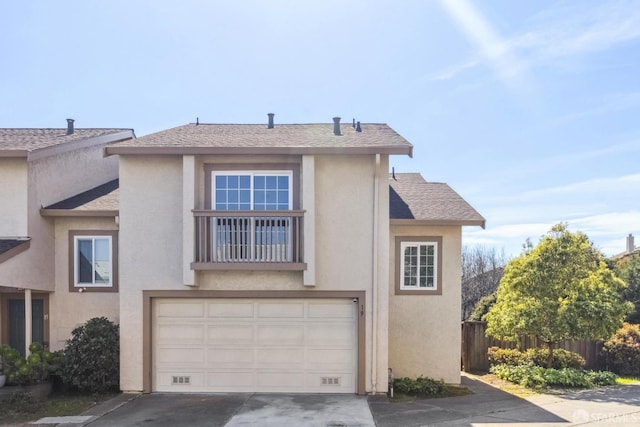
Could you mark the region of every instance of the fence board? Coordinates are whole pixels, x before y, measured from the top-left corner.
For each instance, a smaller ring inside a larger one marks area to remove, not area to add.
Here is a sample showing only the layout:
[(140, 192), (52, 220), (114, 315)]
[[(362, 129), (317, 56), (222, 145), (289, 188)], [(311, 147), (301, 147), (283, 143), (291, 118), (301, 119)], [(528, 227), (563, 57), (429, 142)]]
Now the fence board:
[[(536, 337), (530, 336), (523, 337), (517, 342), (502, 341), (486, 336), (485, 332), (486, 328), (486, 322), (474, 321), (466, 321), (462, 323), (462, 361), (464, 372), (487, 372), (490, 366), (487, 354), (489, 347), (496, 346), (502, 348), (518, 348), (524, 351), (529, 348), (543, 347), (542, 343), (539, 343)], [(556, 348), (563, 348), (581, 355), (586, 360), (586, 369), (603, 369), (602, 362), (602, 343), (589, 340), (567, 340), (557, 344)]]

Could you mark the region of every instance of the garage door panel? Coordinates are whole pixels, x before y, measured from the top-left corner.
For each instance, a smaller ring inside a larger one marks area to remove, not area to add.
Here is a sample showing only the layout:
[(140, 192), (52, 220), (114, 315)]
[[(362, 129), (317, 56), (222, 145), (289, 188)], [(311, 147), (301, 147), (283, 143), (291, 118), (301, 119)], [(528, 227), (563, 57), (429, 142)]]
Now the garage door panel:
[(306, 342), (311, 345), (339, 345), (354, 346), (355, 331), (351, 328), (349, 323), (339, 322), (341, 323), (312, 323), (306, 325)]
[(156, 316), (159, 318), (167, 317), (182, 318), (200, 318), (204, 317), (205, 310), (203, 302), (198, 301), (196, 302), (175, 302), (177, 303), (161, 302), (156, 305)]
[(158, 344), (163, 344), (167, 343), (176, 344), (201, 344), (205, 334), (205, 329), (204, 325), (190, 324), (171, 324), (169, 325), (158, 325), (157, 330), (156, 339)]
[(157, 376), (158, 386), (178, 392), (184, 391), (185, 392), (191, 392), (194, 387), (199, 387), (201, 388), (205, 386), (205, 375), (203, 372), (193, 371), (188, 371), (190, 370), (179, 372), (159, 370)]
[(181, 347), (169, 348), (159, 347), (157, 354), (157, 362), (158, 366), (168, 365), (178, 367), (178, 368), (183, 367), (203, 366), (205, 361), (205, 350), (202, 348), (197, 348)]
[(302, 302), (295, 303), (287, 302), (278, 303), (266, 302), (260, 302), (258, 305), (258, 317), (262, 319), (272, 319), (295, 318), (304, 318), (304, 303)]
[(353, 349), (350, 348), (344, 349), (310, 348), (312, 349), (307, 349), (306, 367), (311, 370), (340, 371), (349, 372), (352, 366), (353, 360), (352, 361)]
[(256, 376), (256, 384), (259, 388), (263, 388), (269, 391), (296, 390), (303, 390), (305, 385), (305, 376), (304, 372), (299, 372), (275, 371), (273, 372), (259, 372)]
[(243, 318), (252, 319), (254, 316), (255, 305), (251, 302), (245, 301), (241, 302), (227, 301), (208, 302), (208, 316), (212, 318)]
[(341, 304), (333, 303), (321, 303), (309, 302), (308, 317), (314, 319), (353, 319), (354, 316), (353, 301), (348, 301)]
[(222, 391), (240, 391), (245, 390), (254, 386), (254, 373), (251, 371), (233, 370), (229, 370), (224, 372), (209, 372), (207, 376), (207, 386), (211, 389)]
[(249, 348), (244, 348), (219, 348), (209, 349), (207, 356), (207, 365), (210, 367), (230, 367), (243, 368), (247, 366), (252, 366), (254, 362), (254, 351)]
[(286, 345), (303, 345), (305, 336), (304, 331), (304, 325), (272, 325), (266, 324), (264, 325), (258, 325), (258, 345), (275, 345), (279, 346)]
[(303, 348), (271, 348), (267, 349), (260, 349), (256, 351), (256, 368), (279, 368), (300, 369), (304, 369), (304, 360), (305, 352)]
[(208, 327), (208, 345), (223, 344), (252, 344), (254, 341), (254, 326), (250, 324), (244, 324), (240, 325), (236, 324), (229, 324), (225, 325), (212, 325)]
[(152, 350), (153, 378), (153, 391), (184, 392), (283, 392), (354, 393), (356, 389), (357, 351), (357, 307), (351, 300), (319, 299), (166, 299), (153, 300)]

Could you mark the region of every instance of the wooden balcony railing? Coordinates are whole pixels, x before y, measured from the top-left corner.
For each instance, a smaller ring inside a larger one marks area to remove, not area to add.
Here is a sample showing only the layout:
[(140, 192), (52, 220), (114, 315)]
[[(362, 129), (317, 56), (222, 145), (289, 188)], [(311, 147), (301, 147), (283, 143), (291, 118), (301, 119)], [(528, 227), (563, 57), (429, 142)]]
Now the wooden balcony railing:
[(224, 269), (228, 270), (243, 269), (302, 270), (306, 268), (302, 255), (302, 227), (304, 211), (300, 210), (280, 211), (228, 211), (194, 210), (195, 230), (195, 248), (192, 268), (196, 270), (211, 269)]

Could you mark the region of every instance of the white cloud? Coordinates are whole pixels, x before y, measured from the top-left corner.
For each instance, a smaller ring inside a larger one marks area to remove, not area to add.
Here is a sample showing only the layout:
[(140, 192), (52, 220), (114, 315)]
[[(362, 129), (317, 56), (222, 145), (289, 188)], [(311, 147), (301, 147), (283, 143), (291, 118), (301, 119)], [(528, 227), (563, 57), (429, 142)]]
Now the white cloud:
[[(480, 59), (497, 70), (499, 75), (509, 81), (513, 81), (513, 76), (524, 72), (531, 67), (541, 65), (554, 65), (558, 60), (607, 50), (615, 46), (640, 38), (640, 8), (635, 0), (625, 0), (598, 2), (593, 6), (585, 2), (577, 2), (569, 7), (557, 7), (540, 13), (542, 25), (529, 31), (506, 38), (499, 37), (488, 21), (465, 0), (448, 1), (441, 0), (440, 4), (467, 36), (480, 50)], [(435, 75), (434, 79), (452, 78), (464, 70), (484, 63), (475, 58), (462, 66), (454, 67)]]
[(459, 66), (451, 68), (435, 75), (434, 80), (449, 79), (465, 69), (471, 68), (481, 63), (480, 58), (495, 69), (496, 73), (505, 81), (510, 82), (520, 81), (526, 71), (523, 63), (516, 58), (508, 41), (504, 40), (478, 10), (467, 0), (441, 0), (440, 4), (458, 26), (468, 39), (478, 50), (479, 58), (470, 60)]

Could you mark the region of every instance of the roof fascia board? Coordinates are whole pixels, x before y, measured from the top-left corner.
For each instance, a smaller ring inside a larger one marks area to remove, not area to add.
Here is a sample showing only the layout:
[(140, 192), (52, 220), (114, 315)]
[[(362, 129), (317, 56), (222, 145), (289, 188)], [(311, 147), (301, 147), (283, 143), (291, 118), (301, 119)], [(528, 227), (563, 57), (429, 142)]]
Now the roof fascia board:
[(366, 154), (407, 155), (412, 157), (413, 146), (409, 145), (407, 146), (387, 146), (365, 147), (249, 147), (152, 147), (126, 146), (109, 146), (105, 147), (105, 155), (216, 155), (260, 155), (275, 154), (296, 155), (353, 154)]
[(95, 137), (91, 137), (43, 148), (28, 152), (27, 157), (28, 161), (34, 161), (51, 156), (65, 153), (76, 150), (105, 144), (118, 142), (133, 138), (133, 130), (126, 130), (115, 133), (112, 133)]
[(49, 209), (41, 208), (40, 211), (41, 216), (46, 217), (115, 217), (119, 215), (119, 210), (85, 210), (63, 209)]
[(484, 229), (486, 225), (486, 219), (478, 219), (474, 220), (470, 219), (462, 220), (448, 220), (444, 219), (440, 220), (426, 220), (404, 219), (390, 219), (390, 224), (396, 226), (479, 226)]
[(28, 150), (18, 150), (4, 149), (0, 149), (0, 157), (5, 158), (27, 158), (28, 156)]

